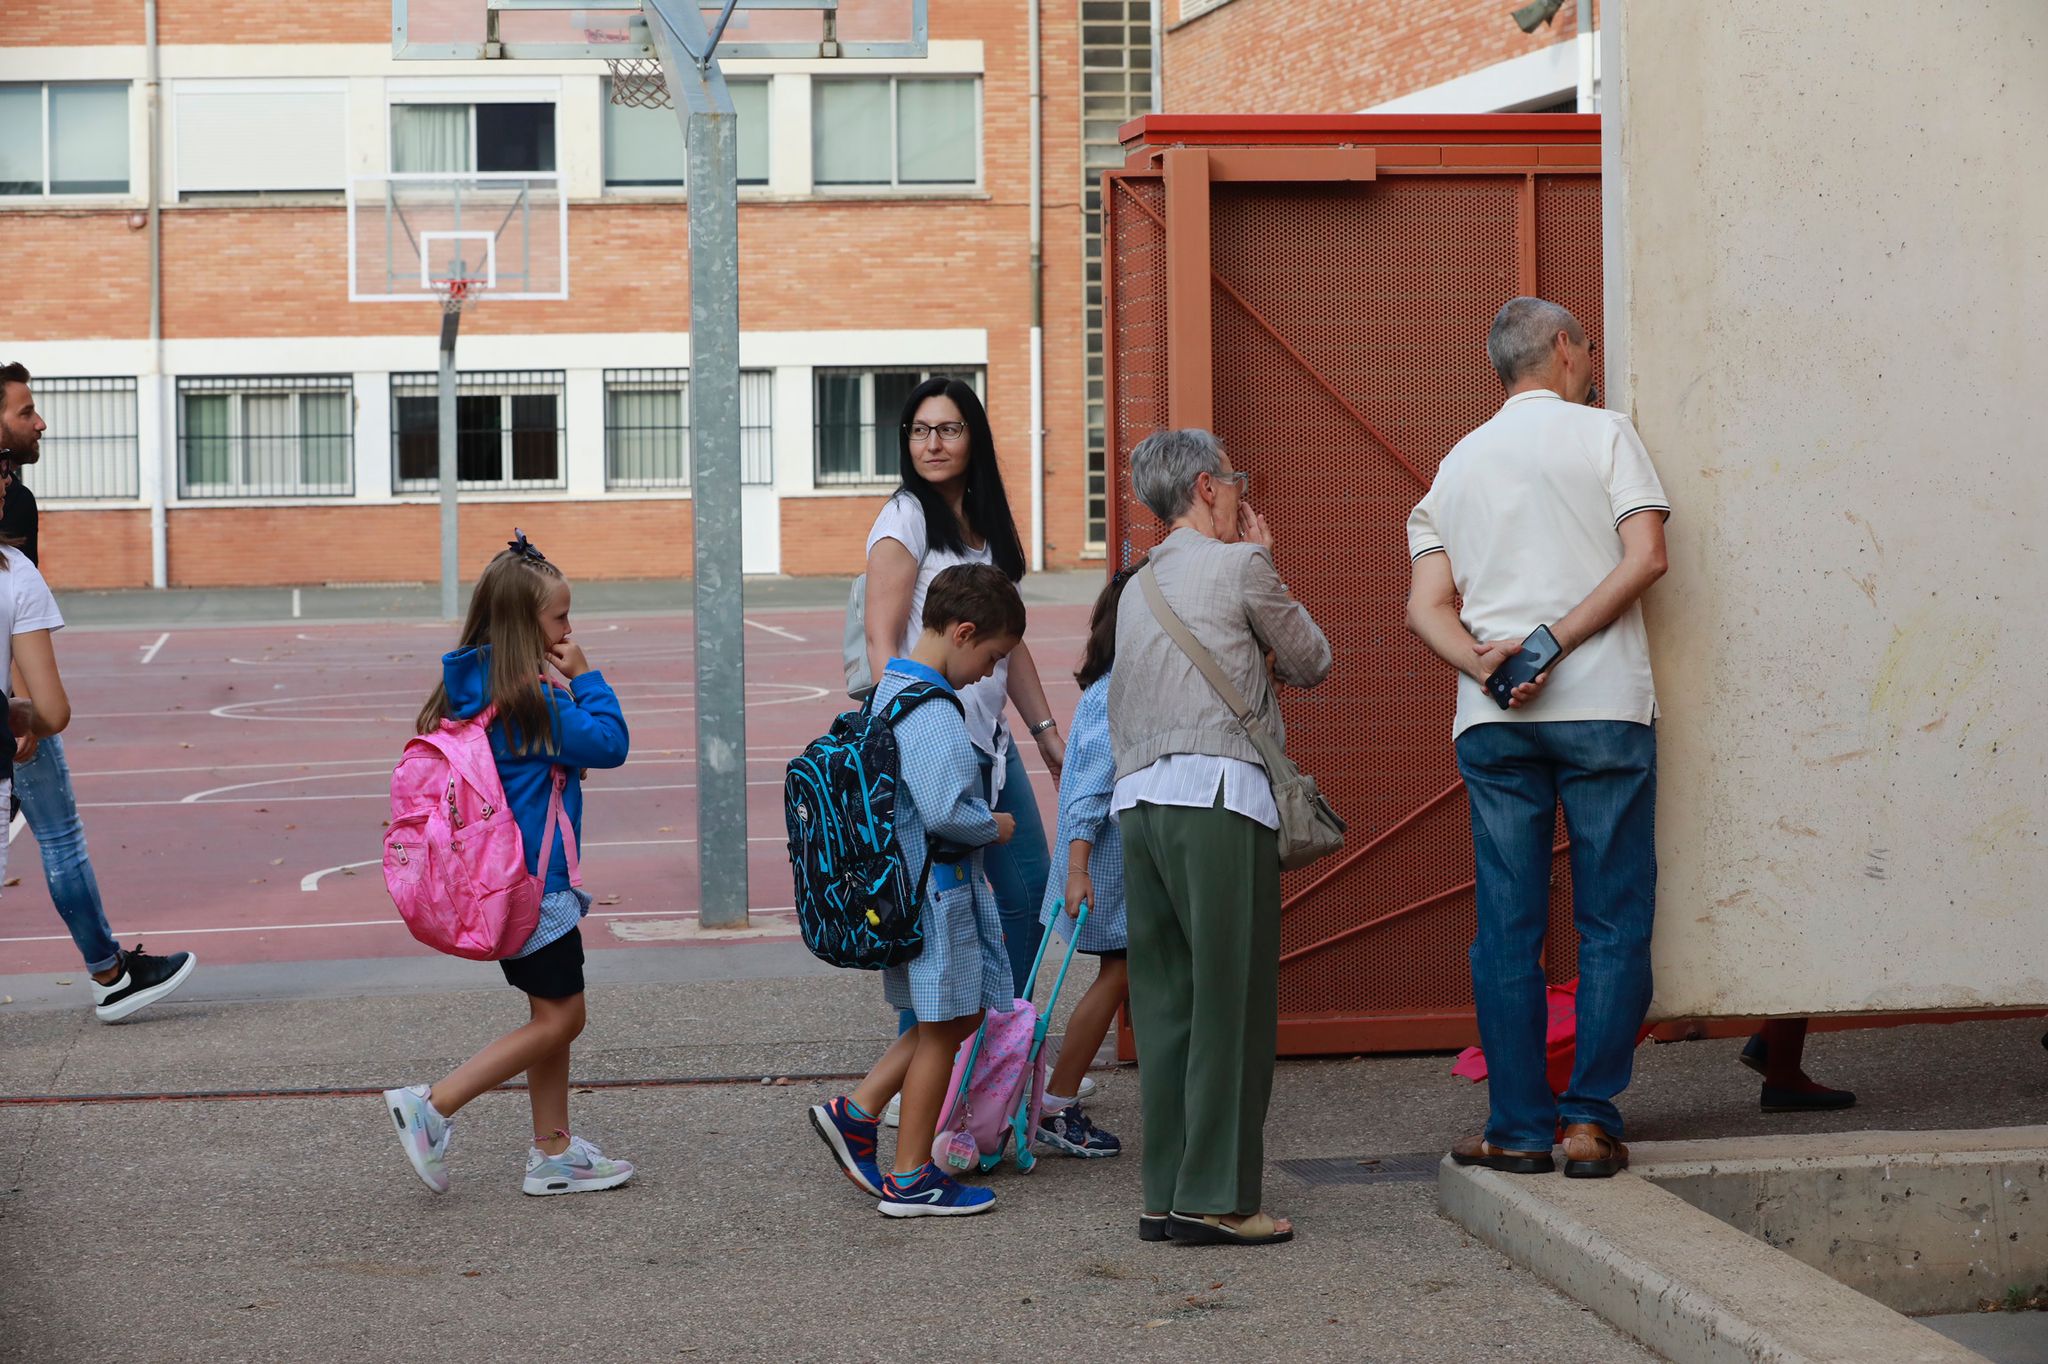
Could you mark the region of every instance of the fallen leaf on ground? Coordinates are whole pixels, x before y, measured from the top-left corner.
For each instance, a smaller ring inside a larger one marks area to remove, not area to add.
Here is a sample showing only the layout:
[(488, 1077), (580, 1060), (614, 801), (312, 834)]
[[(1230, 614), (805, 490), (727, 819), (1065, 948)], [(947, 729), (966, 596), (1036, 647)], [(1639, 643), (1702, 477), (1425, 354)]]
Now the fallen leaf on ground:
[(276, 866), (281, 866), (284, 860), (283, 858), (276, 858), (271, 860), (271, 865)]
[(659, 832), (666, 833), (673, 832), (672, 826), (660, 826), (657, 831)]
[(1160, 1327), (1164, 1326), (1168, 1324), (1168, 1319), (1162, 1318), (1155, 1318), (1145, 1322), (1144, 1327), (1148, 1329)]
[(17, 876), (15, 877), (7, 878), (0, 886), (10, 887), (19, 885), (21, 882), (21, 878)]
[(600, 905), (615, 905), (621, 902), (621, 897), (617, 895), (609, 895), (599, 899), (595, 902)]
[(13, 1002), (13, 998), (10, 994), (6, 996), (0, 996), (0, 1005), (10, 1004)]
[(283, 826), (284, 830), (289, 831), (294, 830), (297, 828), (296, 824), (288, 823)]
[(180, 742), (180, 749), (192, 749), (192, 744), (188, 742)]
[(467, 1277), (472, 1278), (481, 1277), (483, 1271), (475, 1270), (462, 1271), (462, 1277)]
[(58, 985), (69, 985), (73, 983), (72, 978), (56, 978), (54, 983)]

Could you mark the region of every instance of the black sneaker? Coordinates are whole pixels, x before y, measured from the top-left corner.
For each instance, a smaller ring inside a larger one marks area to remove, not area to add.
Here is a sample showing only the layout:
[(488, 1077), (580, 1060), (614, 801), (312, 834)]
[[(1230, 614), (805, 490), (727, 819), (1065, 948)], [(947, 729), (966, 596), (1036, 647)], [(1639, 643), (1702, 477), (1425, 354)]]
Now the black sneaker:
[(196, 966), (196, 958), (188, 952), (179, 952), (166, 958), (146, 954), (139, 942), (134, 950), (121, 953), (121, 975), (109, 986), (91, 981), (97, 1019), (106, 1023), (117, 1022), (170, 994), (186, 981)]

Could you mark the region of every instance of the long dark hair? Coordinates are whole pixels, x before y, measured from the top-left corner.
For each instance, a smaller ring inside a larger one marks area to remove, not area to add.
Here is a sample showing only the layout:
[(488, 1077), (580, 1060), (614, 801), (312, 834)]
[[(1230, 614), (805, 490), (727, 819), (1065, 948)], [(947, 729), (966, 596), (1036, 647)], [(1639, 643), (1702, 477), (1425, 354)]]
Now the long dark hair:
[(970, 384), (949, 376), (934, 376), (915, 387), (904, 401), (899, 426), (901, 490), (917, 498), (923, 509), (928, 547), (964, 556), (969, 550), (962, 525), (938, 490), (918, 471), (911, 450), (909, 429), (920, 406), (929, 398), (940, 395), (952, 401), (960, 411), (967, 430), (970, 454), (965, 480), (963, 507), (969, 527), (986, 540), (994, 564), (1013, 582), (1021, 581), (1026, 571), (1026, 561), (998, 467), (992, 433), (984, 407)]
[(1092, 610), (1088, 633), (1080, 665), (1074, 676), (1078, 685), (1084, 690), (1110, 672), (1113, 666), (1120, 598), (1129, 582), (1146, 564), (1148, 557), (1142, 556), (1112, 576), (1099, 594)]

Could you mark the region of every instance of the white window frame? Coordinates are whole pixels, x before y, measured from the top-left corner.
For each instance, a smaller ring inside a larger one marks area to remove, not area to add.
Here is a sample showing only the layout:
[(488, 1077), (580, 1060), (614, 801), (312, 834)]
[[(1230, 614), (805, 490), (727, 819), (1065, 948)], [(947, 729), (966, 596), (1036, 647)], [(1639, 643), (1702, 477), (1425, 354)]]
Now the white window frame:
[[(563, 103), (560, 81), (550, 80), (539, 83), (513, 83), (468, 89), (433, 82), (413, 89), (396, 81), (386, 83), (383, 153), (387, 169), (396, 169), (394, 107), (416, 105), (467, 105), (469, 164), (464, 170), (444, 174), (556, 175), (566, 184)], [(479, 104), (547, 104), (554, 108), (554, 171), (480, 172), (476, 169), (480, 152), (476, 110)]]
[[(133, 114), (134, 82), (115, 79), (111, 80), (8, 81), (0, 82), (7, 85), (37, 85), (40, 90), (40, 114), (42, 189), (38, 195), (0, 195), (0, 207), (38, 203), (49, 200), (89, 202), (127, 201), (135, 197)], [(124, 188), (118, 191), (58, 192), (52, 190), (51, 91), (52, 86), (119, 86), (127, 95), (127, 157), (129, 164)]]
[[(302, 377), (338, 380), (325, 388), (267, 388), (241, 385), (270, 376), (219, 376), (218, 387), (208, 387), (204, 378), (190, 379), (176, 391), (178, 456), (177, 481), (180, 501), (207, 503), (232, 500), (314, 497), (342, 497), (353, 496), (356, 424), (353, 377), (320, 375)], [(245, 400), (250, 397), (291, 397), (292, 427), (289, 437), (298, 452), (303, 475), (304, 440), (303, 400), (308, 394), (342, 396), (348, 415), (348, 453), (343, 481), (331, 484), (307, 482), (302, 476), (293, 490), (271, 489), (248, 477), (249, 440), (246, 433)], [(221, 483), (195, 483), (189, 476), (187, 457), (190, 439), (185, 404), (192, 397), (223, 397), (230, 400), (227, 438), (231, 455), (238, 465), (231, 480)]]
[[(604, 110), (610, 104), (611, 78), (606, 77), (599, 80), (599, 137), (598, 174), (601, 192), (605, 197), (628, 198), (675, 198), (687, 195), (687, 165), (683, 179), (651, 185), (614, 184), (608, 177), (607, 157), (610, 150), (610, 130)], [(764, 111), (768, 124), (768, 165), (762, 178), (757, 181), (739, 181), (738, 188), (742, 195), (769, 194), (774, 184), (776, 119), (775, 114), (775, 79), (773, 75), (727, 76), (728, 85), (759, 85), (767, 94)]]
[[(828, 475), (821, 469), (819, 433), (823, 425), (813, 416), (811, 475), (814, 488), (858, 488), (897, 482), (898, 471), (878, 468), (883, 453), (881, 435), (886, 422), (875, 414), (875, 376), (878, 372), (917, 373), (921, 384), (936, 375), (947, 374), (971, 378), (977, 397), (986, 402), (987, 371), (985, 363), (972, 366), (939, 366), (877, 363), (866, 365), (821, 365), (813, 368), (812, 397), (815, 413), (819, 376), (824, 375), (844, 376), (858, 371), (861, 379), (861, 469), (858, 477), (841, 474)], [(887, 452), (892, 459), (898, 452), (892, 445)]]
[[(469, 371), (472, 377), (483, 375), (501, 376), (509, 373), (550, 376), (545, 379), (503, 379), (483, 386), (485, 391), (462, 391), (462, 373), (457, 376), (458, 413), (461, 399), (496, 398), (499, 404), (497, 430), (499, 445), (498, 476), (489, 480), (460, 478), (458, 461), (458, 491), (540, 493), (567, 490), (570, 456), (567, 370), (502, 371)], [(555, 427), (557, 472), (552, 480), (520, 479), (513, 476), (515, 430), (512, 404), (515, 398), (543, 396), (539, 393), (515, 391), (521, 387), (534, 388), (551, 383), (556, 413)], [(402, 391), (397, 379), (435, 378), (432, 374), (402, 374), (392, 376), (391, 449), (393, 492), (402, 495), (438, 494), (439, 474), (423, 479), (403, 479), (399, 466), (402, 432), (399, 417), (401, 400), (422, 398), (421, 391)], [(458, 415), (458, 453), (462, 429)], [(424, 395), (438, 396), (430, 385)], [(417, 383), (402, 388), (417, 390)]]
[[(952, 196), (981, 190), (985, 182), (985, 75), (973, 72), (917, 71), (814, 76), (809, 112), (812, 150), (812, 190), (820, 197), (856, 197), (883, 194), (910, 196)], [(972, 180), (936, 182), (904, 182), (901, 176), (899, 129), (899, 91), (902, 84), (935, 81), (970, 82), (973, 88), (975, 153), (974, 174)], [(819, 179), (816, 152), (817, 89), (824, 84), (887, 80), (889, 87), (889, 137), (890, 179), (888, 183), (827, 183)]]

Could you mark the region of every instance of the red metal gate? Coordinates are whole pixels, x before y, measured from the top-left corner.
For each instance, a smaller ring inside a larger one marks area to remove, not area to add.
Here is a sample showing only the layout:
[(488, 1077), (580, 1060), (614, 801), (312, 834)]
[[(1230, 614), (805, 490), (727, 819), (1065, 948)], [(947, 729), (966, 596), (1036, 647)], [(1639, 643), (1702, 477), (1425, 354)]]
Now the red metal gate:
[[(1281, 692), (1293, 752), (1351, 824), (1344, 853), (1284, 880), (1279, 1046), (1284, 1055), (1460, 1046), (1476, 1039), (1466, 953), (1473, 931), (1472, 856), (1467, 807), (1449, 743), (1454, 679), (1406, 630), (1406, 517), (1452, 444), (1496, 411), (1503, 395), (1483, 353), (1486, 330), (1502, 301), (1535, 293), (1571, 308), (1597, 342), (1601, 327), (1599, 136), (1597, 116), (1287, 117), (1151, 116), (1125, 128), (1126, 168), (1105, 174), (1106, 318), (1111, 459), (1110, 545), (1118, 564), (1157, 541), (1163, 529), (1129, 494), (1128, 457), (1137, 440), (1165, 426), (1212, 428), (1253, 478), (1250, 501), (1273, 521), (1279, 571), (1331, 638), (1337, 666), (1321, 689)], [(1561, 824), (1547, 968), (1554, 980), (1576, 974)]]

